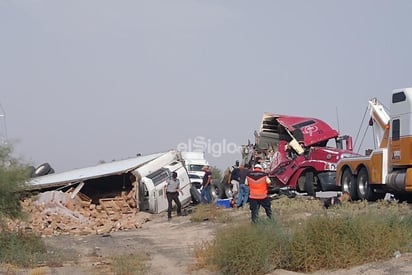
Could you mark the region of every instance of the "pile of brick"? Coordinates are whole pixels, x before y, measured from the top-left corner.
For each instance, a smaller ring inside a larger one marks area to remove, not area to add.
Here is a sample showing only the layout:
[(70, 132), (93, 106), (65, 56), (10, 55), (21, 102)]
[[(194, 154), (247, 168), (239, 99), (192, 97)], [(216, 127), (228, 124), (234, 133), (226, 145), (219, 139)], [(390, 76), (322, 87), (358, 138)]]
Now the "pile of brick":
[(106, 234), (115, 231), (133, 229), (139, 228), (144, 223), (151, 219), (151, 215), (143, 212), (137, 212), (135, 207), (130, 206), (134, 204), (128, 201), (131, 197), (124, 195), (111, 198), (100, 199), (98, 204), (93, 204), (91, 199), (79, 192), (75, 193), (70, 190), (68, 192), (54, 191), (50, 191), (42, 193), (35, 197), (25, 199), (22, 202), (23, 209), (30, 215), (24, 220), (8, 220), (8, 229), (15, 231), (29, 231), (46, 236), (65, 234), (81, 235), (98, 234)]

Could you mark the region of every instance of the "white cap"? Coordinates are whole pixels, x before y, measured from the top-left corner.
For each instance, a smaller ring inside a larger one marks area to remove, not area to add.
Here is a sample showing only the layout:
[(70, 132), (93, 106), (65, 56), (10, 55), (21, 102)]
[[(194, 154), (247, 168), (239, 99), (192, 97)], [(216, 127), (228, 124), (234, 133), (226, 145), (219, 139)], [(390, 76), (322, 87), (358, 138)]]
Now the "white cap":
[(262, 169), (262, 166), (260, 164), (256, 164), (255, 163), (254, 168), (257, 168)]

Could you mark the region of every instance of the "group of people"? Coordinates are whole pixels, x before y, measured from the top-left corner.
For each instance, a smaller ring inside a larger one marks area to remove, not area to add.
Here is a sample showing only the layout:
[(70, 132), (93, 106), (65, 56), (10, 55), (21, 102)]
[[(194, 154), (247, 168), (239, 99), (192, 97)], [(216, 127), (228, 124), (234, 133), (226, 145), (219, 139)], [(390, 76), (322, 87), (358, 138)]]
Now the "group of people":
[[(249, 164), (239, 165), (239, 161), (236, 161), (234, 165), (230, 169), (230, 176), (229, 181), (232, 186), (234, 207), (241, 208), (246, 205), (248, 201), (251, 213), (251, 219), (253, 223), (257, 223), (259, 210), (261, 206), (264, 208), (266, 215), (269, 219), (272, 219), (271, 201), (268, 195), (268, 186), (271, 182), (271, 181), (263, 169), (261, 164), (257, 161), (252, 170)], [(177, 177), (177, 173), (173, 172), (170, 179), (167, 180), (164, 193), (167, 198), (168, 204), (168, 219), (171, 220), (172, 204), (173, 200), (177, 207), (177, 216), (181, 215), (181, 204), (179, 200), (179, 193), (183, 195), (183, 193), (180, 187), (180, 182)], [(203, 187), (201, 191), (201, 203), (211, 203), (213, 200), (211, 195), (212, 179), (212, 173), (209, 166), (204, 166), (203, 171), (205, 172), (202, 183)], [(350, 200), (350, 196), (346, 191), (336, 197), (330, 198), (324, 201), (324, 207), (329, 208), (335, 205), (340, 205), (342, 201)]]
[[(230, 183), (231, 183), (236, 207), (239, 208), (244, 207), (249, 200), (249, 202), (251, 213), (251, 219), (253, 223), (257, 223), (259, 208), (261, 205), (264, 209), (268, 218), (271, 219), (272, 215), (271, 203), (268, 194), (268, 185), (271, 181), (263, 170), (261, 164), (255, 164), (252, 170), (247, 163), (239, 167), (239, 161), (236, 161), (234, 166), (231, 167), (230, 172)], [(171, 173), (171, 178), (167, 179), (167, 183), (165, 186), (164, 193), (168, 203), (168, 209), (167, 213), (169, 221), (172, 217), (172, 203), (175, 202), (177, 209), (177, 215), (181, 216), (181, 204), (179, 198), (179, 194), (183, 195), (183, 191), (180, 188), (180, 182), (175, 171)], [(212, 174), (209, 166), (205, 166), (203, 169), (205, 173), (203, 178), (201, 194), (201, 203), (211, 203), (213, 200), (211, 195), (212, 179)]]

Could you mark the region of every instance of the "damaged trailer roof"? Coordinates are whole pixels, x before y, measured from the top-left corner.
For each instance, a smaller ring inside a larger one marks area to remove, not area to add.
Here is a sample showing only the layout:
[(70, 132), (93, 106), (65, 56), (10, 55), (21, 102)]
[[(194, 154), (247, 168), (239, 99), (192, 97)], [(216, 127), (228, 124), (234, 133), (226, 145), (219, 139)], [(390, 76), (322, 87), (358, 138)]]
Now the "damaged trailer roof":
[(163, 155), (165, 153), (159, 153), (128, 159), (100, 164), (95, 166), (77, 169), (64, 172), (47, 175), (31, 179), (27, 185), (27, 189), (32, 190), (54, 187), (59, 187), (80, 182), (91, 179), (112, 175), (120, 174), (135, 170), (137, 168), (142, 165)]

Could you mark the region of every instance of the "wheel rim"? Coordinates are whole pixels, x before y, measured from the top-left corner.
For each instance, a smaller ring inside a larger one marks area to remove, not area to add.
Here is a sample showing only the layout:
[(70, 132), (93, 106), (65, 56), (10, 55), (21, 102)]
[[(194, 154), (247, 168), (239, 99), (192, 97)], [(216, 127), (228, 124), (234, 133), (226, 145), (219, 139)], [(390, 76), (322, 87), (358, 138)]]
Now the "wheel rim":
[(225, 189), (225, 193), (227, 198), (232, 198), (233, 197), (233, 193), (230, 187), (226, 187)]
[(363, 168), (359, 173), (358, 176), (358, 194), (360, 199), (365, 199), (367, 184), (368, 186), (368, 180), (366, 172)]
[(349, 174), (346, 170), (343, 176), (342, 183), (342, 190), (343, 192), (347, 192), (350, 193), (351, 185), (351, 179), (352, 181), (351, 177), (350, 172)]
[(219, 195), (218, 196), (219, 192), (218, 186), (217, 188), (214, 184), (211, 190), (211, 195), (213, 199), (217, 199)]

